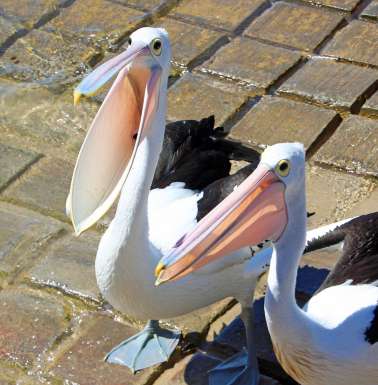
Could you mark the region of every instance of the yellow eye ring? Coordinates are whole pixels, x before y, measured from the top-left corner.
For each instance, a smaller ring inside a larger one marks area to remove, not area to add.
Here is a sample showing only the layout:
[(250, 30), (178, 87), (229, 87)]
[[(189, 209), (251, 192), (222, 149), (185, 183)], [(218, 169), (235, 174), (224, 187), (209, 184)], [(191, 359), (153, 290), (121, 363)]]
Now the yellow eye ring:
[(275, 168), (275, 170), (280, 176), (285, 177), (289, 174), (291, 166), (289, 161), (285, 159), (283, 159), (278, 162)]
[(162, 43), (160, 39), (159, 38), (155, 38), (151, 43), (150, 46), (152, 51), (155, 55), (160, 56), (162, 51)]

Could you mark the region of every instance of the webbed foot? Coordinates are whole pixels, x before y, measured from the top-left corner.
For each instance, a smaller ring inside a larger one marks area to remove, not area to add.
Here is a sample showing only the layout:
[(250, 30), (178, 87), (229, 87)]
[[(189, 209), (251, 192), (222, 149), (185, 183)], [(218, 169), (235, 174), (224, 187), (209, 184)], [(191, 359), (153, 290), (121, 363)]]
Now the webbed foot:
[(175, 349), (180, 339), (181, 332), (177, 330), (170, 330), (161, 328), (158, 321), (149, 321), (144, 329), (135, 335), (124, 341), (113, 349), (105, 358), (106, 362), (123, 365), (129, 367), (133, 372), (167, 361)]
[(249, 360), (247, 351), (244, 349), (243, 351), (231, 357), (213, 369), (209, 371), (209, 385), (259, 385), (259, 374), (258, 369), (251, 366)]

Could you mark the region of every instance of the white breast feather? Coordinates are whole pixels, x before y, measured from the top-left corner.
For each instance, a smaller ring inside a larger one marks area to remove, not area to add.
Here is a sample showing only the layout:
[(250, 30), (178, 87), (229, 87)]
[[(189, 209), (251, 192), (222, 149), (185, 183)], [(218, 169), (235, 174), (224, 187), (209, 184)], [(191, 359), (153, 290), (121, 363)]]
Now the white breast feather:
[[(330, 328), (335, 328), (347, 319), (351, 314), (356, 313), (368, 307), (374, 307), (377, 305), (378, 295), (378, 288), (370, 285), (353, 285), (343, 284), (324, 289), (323, 291), (311, 298), (305, 308), (306, 313), (315, 319), (325, 327)], [(363, 326), (365, 327), (369, 326), (371, 320), (365, 320), (369, 323)]]
[(377, 356), (371, 356), (369, 359), (369, 351), (374, 350), (375, 354), (378, 355), (378, 344), (370, 345), (365, 338), (365, 333), (367, 329), (371, 324), (378, 301), (378, 288), (371, 285), (352, 285), (344, 284), (331, 287), (324, 290), (312, 298), (304, 309), (309, 317), (324, 327), (325, 333), (318, 336), (317, 343), (336, 355), (335, 356), (348, 358), (355, 357), (363, 358), (368, 361), (372, 358), (377, 363)]
[(185, 184), (180, 182), (176, 182), (163, 189), (152, 189), (149, 195), (148, 206), (149, 238), (153, 245), (163, 254), (170, 250), (181, 237), (194, 228), (197, 223), (196, 217), (198, 212), (197, 202), (202, 198), (203, 193), (184, 188)]

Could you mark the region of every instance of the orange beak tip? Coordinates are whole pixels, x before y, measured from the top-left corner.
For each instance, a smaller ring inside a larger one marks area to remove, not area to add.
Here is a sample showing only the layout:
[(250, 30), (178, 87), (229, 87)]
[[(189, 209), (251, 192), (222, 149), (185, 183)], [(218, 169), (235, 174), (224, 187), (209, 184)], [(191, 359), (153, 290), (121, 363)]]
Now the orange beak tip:
[(77, 106), (79, 103), (82, 96), (83, 95), (79, 92), (75, 90), (73, 95), (74, 101), (74, 106)]
[(155, 278), (156, 276), (155, 286), (159, 286), (167, 281), (166, 279), (163, 279), (163, 277), (165, 270), (166, 266), (161, 262), (159, 262), (155, 269)]
[(159, 262), (155, 269), (155, 273), (154, 271), (155, 277), (159, 278), (164, 270), (165, 269), (165, 265), (161, 262)]

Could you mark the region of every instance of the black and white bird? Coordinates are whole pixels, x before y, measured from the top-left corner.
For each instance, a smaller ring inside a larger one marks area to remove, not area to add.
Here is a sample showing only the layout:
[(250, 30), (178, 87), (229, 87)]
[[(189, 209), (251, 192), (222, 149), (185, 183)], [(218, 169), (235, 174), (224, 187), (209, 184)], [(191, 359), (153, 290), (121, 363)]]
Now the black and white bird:
[[(221, 257), (248, 244), (257, 244), (267, 239), (272, 241), (273, 249), (268, 276), (268, 285), (265, 300), (265, 315), (276, 355), (284, 369), (298, 382), (303, 385), (377, 385), (378, 378), (378, 213), (374, 213), (306, 233), (305, 160), (303, 145), (295, 143), (275, 144), (264, 151), (259, 166), (239, 187), (210, 213), (187, 235), (182, 243), (167, 254), (160, 262), (160, 281), (187, 277), (189, 273), (200, 273), (199, 268), (209, 267)], [(298, 264), (307, 243), (307, 251), (342, 244), (342, 255), (319, 290), (301, 310), (295, 299), (295, 288)]]
[[(95, 265), (98, 286), (105, 299), (117, 309), (138, 320), (150, 320), (143, 331), (120, 344), (107, 357), (107, 361), (129, 366), (134, 371), (167, 360), (177, 344), (180, 332), (173, 330), (163, 329), (156, 320), (175, 317), (203, 307), (230, 296), (235, 297), (248, 309), (251, 305), (254, 289), (258, 279), (268, 266), (269, 253), (256, 254), (248, 245), (230, 254), (228, 258), (189, 278), (160, 289), (155, 288), (155, 266), (163, 254), (183, 240), (183, 236), (196, 226), (199, 220), (230, 193), (251, 173), (258, 163), (258, 157), (254, 151), (217, 137), (220, 130), (214, 129), (214, 118), (208, 118), (201, 121), (188, 121), (166, 124), (167, 88), (171, 55), (168, 34), (161, 28), (142, 28), (132, 34), (126, 51), (100, 66), (85, 78), (75, 91), (76, 103), (82, 95), (91, 95), (118, 73), (86, 136), (77, 160), (67, 201), (67, 209), (77, 235), (86, 230), (102, 217), (120, 195), (116, 213), (100, 242)], [(230, 159), (246, 159), (250, 164), (235, 174), (230, 175)], [(252, 329), (248, 311), (247, 324)]]

